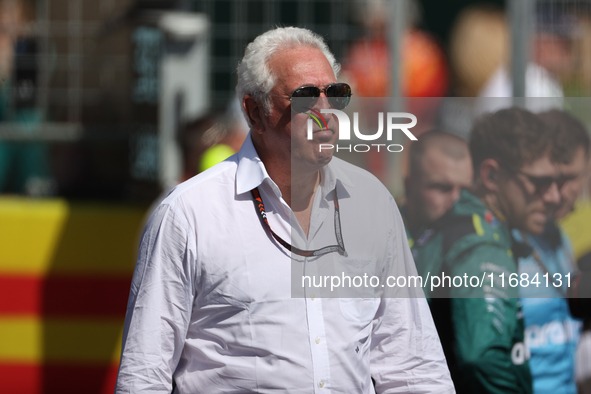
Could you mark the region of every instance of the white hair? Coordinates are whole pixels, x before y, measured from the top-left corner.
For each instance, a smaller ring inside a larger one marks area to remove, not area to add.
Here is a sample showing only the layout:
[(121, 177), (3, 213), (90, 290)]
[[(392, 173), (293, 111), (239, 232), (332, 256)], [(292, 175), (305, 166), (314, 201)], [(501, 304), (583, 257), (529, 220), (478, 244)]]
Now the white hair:
[[(270, 30), (260, 35), (246, 47), (244, 56), (237, 68), (238, 80), (236, 88), (237, 96), (241, 103), (245, 95), (250, 95), (263, 105), (266, 113), (270, 112), (272, 105), (268, 94), (276, 84), (276, 79), (268, 65), (269, 59), (276, 53), (282, 50), (305, 46), (315, 48), (321, 51), (325, 56), (337, 77), (340, 70), (340, 66), (321, 36), (307, 29), (292, 27), (284, 27)], [(246, 116), (249, 125), (251, 120)]]

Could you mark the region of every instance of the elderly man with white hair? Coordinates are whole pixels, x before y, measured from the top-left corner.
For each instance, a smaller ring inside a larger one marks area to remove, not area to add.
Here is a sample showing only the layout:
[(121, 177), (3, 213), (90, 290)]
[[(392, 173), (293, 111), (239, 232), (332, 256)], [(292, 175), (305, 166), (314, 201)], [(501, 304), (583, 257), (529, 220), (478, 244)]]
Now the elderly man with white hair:
[[(239, 153), (177, 187), (155, 211), (144, 231), (128, 304), (116, 393), (291, 393), (448, 393), (455, 392), (425, 298), (324, 298), (321, 289), (310, 287), (301, 290), (292, 279), (307, 270), (338, 266), (360, 269), (391, 266), (398, 275), (417, 275), (398, 210), (389, 192), (370, 174), (336, 158), (319, 144), (336, 142), (338, 135), (335, 116), (325, 116), (326, 126), (314, 128), (311, 140), (306, 134), (307, 111), (323, 108), (344, 109), (352, 93), (349, 85), (336, 82), (339, 66), (321, 38), (308, 30), (296, 28), (278, 28), (260, 35), (248, 47), (238, 69), (238, 91), (251, 131)], [(305, 99), (305, 108), (295, 102)]]

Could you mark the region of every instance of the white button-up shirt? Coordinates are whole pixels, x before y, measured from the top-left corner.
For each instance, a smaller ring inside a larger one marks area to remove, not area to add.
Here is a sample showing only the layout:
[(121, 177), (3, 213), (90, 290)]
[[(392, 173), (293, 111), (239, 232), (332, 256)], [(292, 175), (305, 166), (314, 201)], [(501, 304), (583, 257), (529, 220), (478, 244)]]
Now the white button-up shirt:
[[(381, 249), (371, 245), (371, 259), (387, 259), (397, 267), (395, 272), (416, 275), (400, 215), (392, 197), (372, 175), (336, 158), (323, 169), (311, 216), (309, 235), (305, 236), (257, 154), (249, 136), (237, 155), (180, 185), (165, 199), (152, 216), (143, 235), (127, 308), (121, 361), (115, 393), (170, 393), (174, 379), (177, 393), (374, 393), (373, 376), (378, 393), (450, 393), (454, 391), (440, 343), (425, 298), (322, 298), (322, 289), (298, 289), (293, 278), (308, 263), (292, 255), (271, 237), (254, 204), (251, 189), (258, 187), (262, 197), (270, 227), (283, 239), (314, 249), (335, 243), (333, 190), (337, 187), (344, 242), (353, 259), (358, 258), (357, 243), (352, 240), (363, 227), (355, 224), (356, 218), (377, 219), (389, 224)], [(332, 253), (325, 256), (337, 262), (342, 256)]]

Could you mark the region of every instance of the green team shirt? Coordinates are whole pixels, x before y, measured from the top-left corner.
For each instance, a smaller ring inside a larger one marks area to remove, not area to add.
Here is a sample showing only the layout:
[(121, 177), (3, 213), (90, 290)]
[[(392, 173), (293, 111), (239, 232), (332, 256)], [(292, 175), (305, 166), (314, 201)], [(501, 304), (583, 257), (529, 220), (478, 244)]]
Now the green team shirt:
[[(467, 192), (462, 192), (461, 197), (452, 210), (428, 229), (422, 230), (409, 239), (419, 274), (424, 278), (425, 288), (453, 378), (458, 393), (532, 393), (532, 382), (528, 363), (529, 355), (524, 344), (524, 324), (517, 288), (509, 285), (509, 276), (518, 272), (515, 255), (529, 255), (529, 250), (523, 245), (514, 242), (509, 229), (493, 215), (477, 197)], [(430, 289), (436, 275), (445, 284)]]

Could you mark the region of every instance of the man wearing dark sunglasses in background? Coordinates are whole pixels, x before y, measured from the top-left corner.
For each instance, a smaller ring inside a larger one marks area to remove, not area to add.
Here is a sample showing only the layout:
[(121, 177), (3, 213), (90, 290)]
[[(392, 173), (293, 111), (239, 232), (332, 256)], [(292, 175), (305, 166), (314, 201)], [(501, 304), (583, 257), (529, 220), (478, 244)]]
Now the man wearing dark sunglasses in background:
[[(322, 39), (308, 30), (295, 28), (276, 28), (256, 38), (247, 48), (238, 69), (238, 91), (251, 131), (239, 153), (177, 187), (158, 207), (144, 231), (128, 304), (116, 393), (169, 393), (175, 381), (177, 393), (374, 393), (373, 376), (377, 393), (453, 393), (453, 386), (425, 298), (379, 299), (322, 298), (306, 292), (305, 297), (293, 297), (292, 267), (307, 267), (317, 257), (327, 257), (326, 262), (363, 264), (383, 259), (397, 266), (397, 272), (416, 275), (399, 213), (391, 195), (373, 176), (332, 156), (332, 151), (319, 149), (320, 143), (334, 144), (339, 134), (334, 117), (325, 116), (325, 127), (314, 127), (312, 139), (307, 138), (308, 111), (330, 108), (344, 109), (351, 94), (349, 85), (337, 83), (338, 65)], [(362, 231), (373, 225), (375, 232)], [(359, 255), (368, 250), (375, 254)]]
[[(572, 318), (565, 294), (574, 284), (575, 263), (571, 245), (567, 235), (561, 231), (556, 221), (563, 218), (571, 212), (583, 186), (584, 172), (587, 167), (589, 152), (589, 137), (584, 126), (570, 114), (559, 110), (552, 110), (539, 114), (540, 118), (554, 130), (554, 152), (555, 160), (560, 163), (560, 174), (557, 183), (560, 188), (561, 203), (547, 221), (543, 233), (536, 235), (520, 233), (514, 234), (516, 239), (525, 240), (534, 249), (530, 257), (519, 259), (519, 275), (529, 279), (529, 286), (520, 286), (525, 324), (525, 337), (531, 356), (530, 363), (533, 381), (534, 394), (553, 394), (557, 393), (576, 394), (577, 390), (575, 379), (575, 355), (580, 332), (580, 322)], [(550, 187), (553, 178), (543, 179), (532, 179), (542, 188)]]
[(529, 355), (524, 340), (524, 322), (518, 295), (518, 280), (508, 280), (518, 275), (517, 258), (528, 255), (531, 250), (525, 244), (515, 243), (510, 230), (516, 229), (532, 234), (542, 233), (549, 215), (554, 213), (560, 202), (560, 166), (553, 155), (553, 131), (535, 115), (523, 109), (511, 108), (482, 116), (475, 121), (470, 138), (470, 147), (474, 168), (475, 178), (471, 192), (463, 192), (453, 211), (453, 216), (442, 231), (447, 232), (447, 241), (443, 244), (444, 262), (443, 270), (446, 275), (480, 279), (478, 284), (472, 280), (466, 285), (446, 285), (445, 298), (433, 298), (431, 307), (456, 388), (458, 393), (532, 393), (532, 382), (528, 361)]

